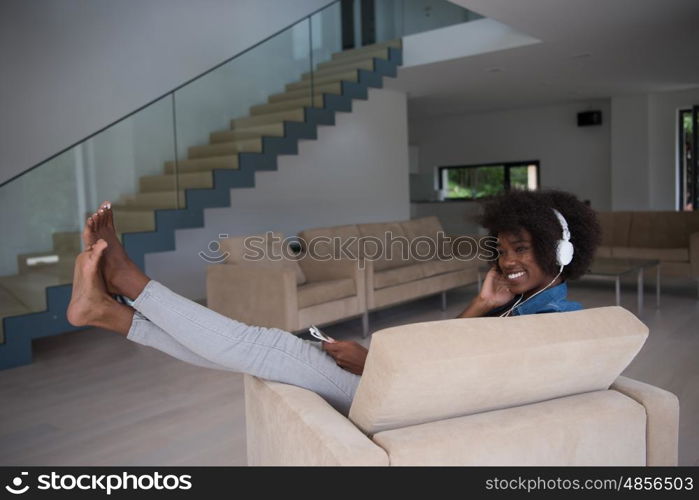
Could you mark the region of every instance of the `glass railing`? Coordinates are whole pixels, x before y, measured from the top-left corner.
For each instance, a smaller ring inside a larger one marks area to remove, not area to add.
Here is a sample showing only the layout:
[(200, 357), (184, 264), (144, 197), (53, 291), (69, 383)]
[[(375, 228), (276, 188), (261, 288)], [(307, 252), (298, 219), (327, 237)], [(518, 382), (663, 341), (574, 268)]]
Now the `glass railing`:
[(237, 169), (239, 152), (262, 152), (262, 136), (284, 136), (284, 120), (303, 121), (303, 106), (322, 106), (322, 94), (329, 90), (311, 82), (317, 66), (341, 50), (340, 2), (334, 2), (183, 86), (172, 91), (107, 128), (0, 186), (0, 230), (3, 234), (0, 249), (0, 344), (4, 342), (1, 318), (46, 310), (46, 288), (72, 283), (72, 269), (75, 257), (81, 250), (80, 232), (88, 215), (104, 200), (111, 200), (115, 209), (116, 226), (121, 234), (156, 230), (156, 210), (186, 208), (186, 188), (208, 188), (213, 186), (213, 170), (218, 169)]
[[(0, 230), (3, 234), (0, 249), (0, 318), (46, 310), (46, 288), (71, 283), (74, 258), (81, 251), (80, 232), (89, 213), (105, 200), (113, 201), (117, 229), (122, 234), (156, 231), (156, 211), (187, 208), (187, 189), (212, 188), (216, 170), (239, 168), (240, 154), (262, 152), (263, 137), (284, 137), (288, 122), (303, 122), (307, 107), (323, 107), (323, 94), (341, 94), (343, 81), (357, 81), (357, 69), (370, 69), (374, 61), (359, 61), (357, 68), (351, 67), (357, 57), (337, 58), (343, 47), (342, 5), (338, 0), (106, 128), (0, 186)], [(433, 2), (410, 0), (376, 0), (375, 5), (375, 43), (390, 41), (403, 35), (472, 19), (473, 14), (444, 0)], [(0, 344), (5, 341), (0, 320)]]
[[(380, 43), (390, 40), (479, 19), (483, 16), (446, 0), (374, 0), (373, 9), (370, 13), (362, 12), (362, 8), (367, 5), (360, 0), (353, 0), (353, 10), (355, 22), (354, 39), (357, 46), (373, 43)], [(374, 24), (366, 29), (365, 23)]]

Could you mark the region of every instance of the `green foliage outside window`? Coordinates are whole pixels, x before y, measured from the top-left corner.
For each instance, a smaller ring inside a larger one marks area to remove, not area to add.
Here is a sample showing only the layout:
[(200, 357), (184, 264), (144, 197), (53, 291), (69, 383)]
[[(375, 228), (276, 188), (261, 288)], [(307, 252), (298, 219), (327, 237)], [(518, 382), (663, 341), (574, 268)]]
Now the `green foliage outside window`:
[(448, 170), (447, 198), (479, 198), (496, 195), (504, 191), (504, 167), (500, 166), (494, 167), (486, 167), (455, 169)]

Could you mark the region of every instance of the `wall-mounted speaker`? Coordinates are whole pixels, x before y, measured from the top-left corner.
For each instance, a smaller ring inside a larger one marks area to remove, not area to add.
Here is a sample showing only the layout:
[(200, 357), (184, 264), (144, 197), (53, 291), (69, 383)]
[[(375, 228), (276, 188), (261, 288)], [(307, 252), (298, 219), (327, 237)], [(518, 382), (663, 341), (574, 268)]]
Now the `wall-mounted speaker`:
[(602, 111), (587, 111), (585, 112), (581, 112), (577, 114), (577, 124), (579, 127), (586, 126), (594, 126), (602, 124)]

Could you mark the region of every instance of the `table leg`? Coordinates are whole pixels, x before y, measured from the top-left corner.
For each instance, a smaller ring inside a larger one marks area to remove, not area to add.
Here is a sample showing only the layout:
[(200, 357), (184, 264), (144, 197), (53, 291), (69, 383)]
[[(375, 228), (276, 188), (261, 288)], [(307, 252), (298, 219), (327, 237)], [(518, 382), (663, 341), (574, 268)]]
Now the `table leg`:
[(620, 277), (621, 276), (617, 275), (615, 281), (615, 287), (616, 305), (620, 307)]
[(638, 269), (637, 282), (637, 308), (639, 315), (642, 310), (643, 306), (643, 268)]
[(660, 308), (660, 265), (657, 265), (656, 268), (656, 308)]

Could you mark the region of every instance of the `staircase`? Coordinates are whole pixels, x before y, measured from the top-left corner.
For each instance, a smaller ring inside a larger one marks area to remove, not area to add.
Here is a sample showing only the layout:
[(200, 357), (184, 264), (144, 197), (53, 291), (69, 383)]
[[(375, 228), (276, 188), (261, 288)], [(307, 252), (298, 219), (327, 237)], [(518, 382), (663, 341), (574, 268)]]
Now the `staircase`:
[[(175, 229), (203, 227), (203, 209), (230, 206), (230, 188), (253, 187), (257, 170), (276, 170), (278, 155), (297, 153), (298, 142), (303, 139), (316, 139), (318, 125), (334, 125), (335, 112), (350, 112), (353, 99), (367, 99), (369, 87), (380, 88), (384, 77), (395, 77), (402, 60), (401, 40), (393, 41), (334, 54), (331, 59), (317, 65), (315, 72), (303, 74), (300, 80), (286, 85), (285, 92), (270, 96), (267, 103), (251, 107), (248, 116), (232, 120), (229, 129), (211, 132), (209, 144), (189, 147), (187, 160), (165, 162), (163, 174), (140, 177), (138, 193), (124, 195), (113, 203), (115, 223), (128, 255), (143, 269), (147, 253), (168, 251), (175, 249)], [(32, 363), (31, 340), (78, 329), (68, 324), (65, 314), (70, 297), (74, 258), (80, 251), (80, 234), (76, 232), (53, 233), (53, 248), (46, 252), (18, 255), (18, 275), (0, 277), (0, 369)]]

